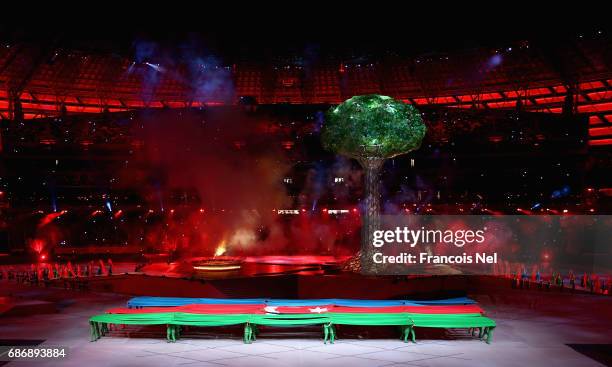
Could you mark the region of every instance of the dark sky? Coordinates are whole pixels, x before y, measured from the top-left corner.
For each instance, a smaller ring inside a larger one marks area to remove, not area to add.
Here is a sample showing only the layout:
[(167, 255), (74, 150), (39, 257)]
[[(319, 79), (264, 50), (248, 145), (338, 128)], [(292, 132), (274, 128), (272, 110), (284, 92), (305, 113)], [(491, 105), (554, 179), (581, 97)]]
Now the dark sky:
[[(228, 59), (268, 57), (274, 55), (302, 54), (311, 52), (323, 54), (346, 53), (379, 54), (390, 52), (410, 55), (483, 46), (502, 46), (508, 42), (526, 40), (550, 43), (561, 43), (581, 33), (593, 33), (610, 26), (605, 19), (583, 18), (578, 12), (561, 15), (551, 10), (540, 16), (516, 3), (507, 3), (492, 14), (480, 14), (483, 9), (469, 3), (457, 3), (465, 10), (474, 10), (469, 14), (448, 12), (440, 14), (439, 9), (400, 8), (392, 3), (341, 3), (345, 6), (311, 6), (306, 2), (279, 5), (280, 12), (252, 12), (236, 1), (233, 11), (220, 11), (216, 8), (174, 7), (151, 16), (144, 11), (135, 13), (126, 12), (98, 14), (94, 8), (85, 16), (57, 19), (48, 18), (0, 24), (0, 42), (28, 42), (43, 44), (53, 42), (63, 48), (116, 53), (131, 57), (136, 42), (150, 41), (167, 50), (185, 47), (204, 49)], [(491, 9), (499, 7), (501, 3), (484, 5)], [(361, 7), (357, 15), (348, 10)], [(150, 2), (153, 9), (158, 3)], [(439, 7), (445, 7), (444, 2), (440, 2)]]

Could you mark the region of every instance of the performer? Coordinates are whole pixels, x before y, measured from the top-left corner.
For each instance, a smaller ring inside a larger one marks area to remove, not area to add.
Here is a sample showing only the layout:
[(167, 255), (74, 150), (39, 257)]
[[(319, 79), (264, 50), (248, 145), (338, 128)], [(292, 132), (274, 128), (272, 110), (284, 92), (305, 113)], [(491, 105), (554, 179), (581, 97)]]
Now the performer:
[(99, 259), (99, 268), (98, 275), (107, 275), (105, 269), (105, 265), (102, 259)]

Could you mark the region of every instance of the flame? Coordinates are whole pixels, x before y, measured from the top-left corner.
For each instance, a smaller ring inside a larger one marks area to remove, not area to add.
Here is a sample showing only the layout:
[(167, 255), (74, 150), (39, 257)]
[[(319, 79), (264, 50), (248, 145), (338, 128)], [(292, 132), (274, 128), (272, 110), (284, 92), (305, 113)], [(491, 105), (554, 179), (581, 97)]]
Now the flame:
[(41, 239), (34, 239), (30, 241), (30, 248), (34, 251), (39, 254), (42, 252), (45, 247), (45, 242)]
[(222, 240), (221, 240), (216, 249), (215, 252), (214, 257), (223, 255), (226, 251), (227, 250), (226, 245), (226, 240), (224, 239)]

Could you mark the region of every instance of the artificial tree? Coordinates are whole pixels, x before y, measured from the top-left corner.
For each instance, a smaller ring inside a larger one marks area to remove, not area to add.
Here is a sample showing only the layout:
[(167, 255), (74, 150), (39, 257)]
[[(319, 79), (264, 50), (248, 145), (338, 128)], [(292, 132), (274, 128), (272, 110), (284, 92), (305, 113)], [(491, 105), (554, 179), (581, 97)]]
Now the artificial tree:
[(322, 142), (325, 149), (356, 159), (361, 165), (365, 173), (365, 202), (363, 215), (362, 234), (362, 255), (370, 260), (373, 252), (372, 241), (373, 232), (380, 226), (380, 201), (379, 178), (381, 169), (385, 160), (418, 149), (427, 129), (418, 110), (412, 106), (387, 96), (377, 95), (363, 95), (352, 97), (341, 104), (328, 110), (322, 132)]

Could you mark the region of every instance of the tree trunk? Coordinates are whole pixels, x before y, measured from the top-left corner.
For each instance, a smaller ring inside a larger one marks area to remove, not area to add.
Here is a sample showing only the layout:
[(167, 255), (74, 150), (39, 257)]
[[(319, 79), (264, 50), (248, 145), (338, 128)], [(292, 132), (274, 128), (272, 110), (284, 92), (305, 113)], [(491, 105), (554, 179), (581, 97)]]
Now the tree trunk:
[(361, 159), (361, 164), (365, 172), (365, 177), (364, 181), (365, 189), (365, 202), (362, 220), (361, 251), (361, 272), (371, 273), (377, 271), (372, 259), (375, 249), (372, 244), (373, 242), (373, 233), (380, 228), (380, 183), (379, 181), (381, 168), (384, 162), (384, 158), (374, 157), (370, 157)]

